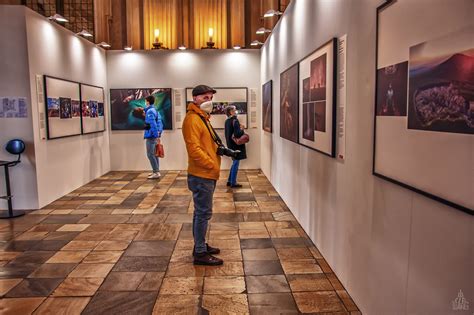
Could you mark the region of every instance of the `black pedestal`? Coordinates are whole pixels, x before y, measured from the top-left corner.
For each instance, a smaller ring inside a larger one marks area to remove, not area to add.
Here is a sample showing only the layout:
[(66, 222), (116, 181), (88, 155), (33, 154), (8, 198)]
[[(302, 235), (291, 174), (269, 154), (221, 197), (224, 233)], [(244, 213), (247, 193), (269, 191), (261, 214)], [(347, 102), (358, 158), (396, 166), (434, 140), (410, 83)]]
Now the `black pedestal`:
[(0, 166), (4, 166), (5, 174), (6, 191), (7, 195), (5, 196), (0, 196), (1, 199), (6, 199), (8, 203), (8, 211), (0, 211), (0, 219), (6, 219), (13, 218), (25, 215), (25, 211), (13, 211), (12, 202), (12, 198), (10, 186), (9, 169), (9, 167), (18, 164), (18, 162), (16, 161), (0, 161)]

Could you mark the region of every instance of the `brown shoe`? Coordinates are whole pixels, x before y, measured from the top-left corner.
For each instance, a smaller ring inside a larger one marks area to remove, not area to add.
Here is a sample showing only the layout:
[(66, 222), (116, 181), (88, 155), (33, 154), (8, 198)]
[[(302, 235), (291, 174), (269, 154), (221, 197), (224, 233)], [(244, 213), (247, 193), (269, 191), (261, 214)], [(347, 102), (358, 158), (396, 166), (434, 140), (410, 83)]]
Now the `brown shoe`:
[[(220, 253), (220, 250), (221, 249), (212, 247), (206, 243), (206, 251), (207, 253), (212, 255), (216, 255)], [(193, 256), (195, 256), (195, 252), (193, 248)]]
[(221, 265), (223, 264), (223, 260), (219, 258), (213, 256), (207, 253), (202, 253), (204, 254), (198, 254), (194, 255), (194, 262), (193, 260), (194, 265), (203, 265), (214, 266)]

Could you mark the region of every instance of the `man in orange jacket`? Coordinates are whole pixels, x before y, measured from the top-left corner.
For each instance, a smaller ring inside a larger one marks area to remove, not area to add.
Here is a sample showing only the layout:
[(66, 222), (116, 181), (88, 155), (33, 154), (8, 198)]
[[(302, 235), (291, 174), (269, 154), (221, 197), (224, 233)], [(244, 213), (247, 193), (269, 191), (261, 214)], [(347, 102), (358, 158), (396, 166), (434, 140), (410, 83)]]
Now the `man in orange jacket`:
[(213, 107), (212, 103), (213, 95), (217, 92), (209, 86), (199, 85), (192, 90), (193, 99), (193, 103), (189, 104), (186, 116), (183, 123), (182, 131), (188, 154), (188, 187), (193, 193), (194, 208), (193, 225), (194, 248), (193, 253), (195, 265), (219, 265), (223, 264), (223, 260), (213, 256), (220, 253), (220, 249), (211, 247), (206, 243), (205, 238), (207, 232), (208, 222), (212, 216), (212, 211), (213, 195), (220, 171), (220, 156), (217, 155), (217, 145), (214, 140), (217, 138), (209, 122), (210, 117)]

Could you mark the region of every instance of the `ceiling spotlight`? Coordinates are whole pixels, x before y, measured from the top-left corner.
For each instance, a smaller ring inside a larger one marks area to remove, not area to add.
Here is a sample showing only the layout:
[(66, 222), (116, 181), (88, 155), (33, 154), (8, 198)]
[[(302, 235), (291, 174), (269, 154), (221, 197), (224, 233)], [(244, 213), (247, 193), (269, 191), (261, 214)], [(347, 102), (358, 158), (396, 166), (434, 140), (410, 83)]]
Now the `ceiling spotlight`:
[(242, 48), (241, 47), (240, 45), (234, 45), (233, 48), (234, 50), (238, 50)]
[(105, 42), (102, 42), (98, 44), (100, 46), (104, 48), (110, 48), (111, 46), (111, 45)]
[(93, 35), (89, 32), (87, 30), (83, 29), (83, 30), (75, 34), (77, 35), (85, 37), (93, 37)]
[(69, 21), (61, 15), (56, 13), (52, 16), (48, 17), (49, 20), (53, 20), (54, 21), (64, 23)]
[(256, 32), (256, 34), (260, 34), (271, 33), (271, 30), (267, 29), (263, 27), (260, 27)]
[(124, 50), (128, 51), (132, 51), (132, 46), (126, 46), (125, 45)]
[(182, 45), (178, 46), (178, 49), (181, 50), (186, 50), (187, 49), (186, 46)]
[(275, 11), (274, 9), (269, 9), (271, 10), (266, 11), (264, 15), (265, 18), (270, 17), (272, 17), (276, 15), (279, 16), (283, 14), (283, 13), (279, 11)]
[(257, 40), (255, 40), (251, 42), (251, 46), (255, 46), (261, 45), (265, 44)]

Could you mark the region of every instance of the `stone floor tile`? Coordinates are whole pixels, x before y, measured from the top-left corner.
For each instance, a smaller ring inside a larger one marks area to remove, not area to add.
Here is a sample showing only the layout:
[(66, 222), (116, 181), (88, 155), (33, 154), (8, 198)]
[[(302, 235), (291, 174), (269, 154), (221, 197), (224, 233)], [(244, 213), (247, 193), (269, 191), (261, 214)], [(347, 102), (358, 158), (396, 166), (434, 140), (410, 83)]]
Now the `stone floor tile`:
[(314, 259), (306, 259), (302, 260), (295, 260), (281, 261), (282, 266), (284, 270), (285, 274), (305, 274), (322, 273), (322, 271), (319, 265), (318, 265)]
[(203, 277), (164, 277), (162, 285), (160, 291), (160, 295), (170, 295), (170, 294), (174, 295), (201, 294), (203, 287)]
[(57, 314), (80, 315), (82, 311), (86, 306), (91, 299), (87, 297), (61, 297), (57, 298), (55, 297), (53, 298), (49, 298), (44, 301), (39, 308), (35, 311), (35, 315)]
[(76, 278), (105, 278), (114, 266), (114, 264), (90, 264), (82, 263), (77, 266), (69, 275), (69, 277)]
[(56, 289), (51, 296), (77, 296), (75, 297), (82, 296), (93, 296), (103, 282), (105, 278), (66, 278)]
[(292, 291), (294, 292), (317, 291), (329, 291), (334, 289), (331, 284), (327, 278), (324, 274), (291, 274), (287, 275), (288, 281)]
[(232, 276), (228, 276), (224, 277), (204, 277), (204, 294), (236, 294), (245, 293), (246, 287), (244, 277)]
[(284, 275), (266, 275), (262, 276), (247, 276), (245, 277), (247, 285), (247, 293), (277, 293), (290, 292), (290, 288)]
[(316, 292), (303, 292), (293, 293), (296, 303), (300, 312), (307, 313), (334, 312), (345, 311), (344, 307), (337, 295), (335, 291), (318, 291)]
[(0, 297), (4, 295), (13, 288), (21, 282), (22, 280), (21, 278), (18, 278), (14, 279), (0, 279)]
[(24, 280), (8, 292), (5, 296), (9, 298), (12, 297), (45, 297), (50, 295), (54, 290), (64, 279), (24, 279)]
[(227, 295), (203, 295), (202, 300), (202, 308), (207, 311), (211, 314), (249, 314), (249, 308), (246, 294), (229, 294)]
[[(200, 295), (164, 295), (160, 294), (157, 300), (153, 310), (153, 315), (170, 314), (198, 314), (200, 307), (199, 308), (200, 299)], [(177, 300), (180, 303), (176, 303)]]
[(157, 292), (119, 292), (99, 291), (91, 300), (82, 313), (82, 315), (94, 315), (98, 314), (107, 315), (114, 315), (122, 313), (126, 309), (128, 314), (151, 314), (157, 297)]
[(144, 278), (147, 272), (111, 272), (107, 277), (104, 282), (100, 289), (102, 291), (135, 291), (138, 287)]
[(42, 265), (27, 277), (30, 278), (66, 278), (69, 274), (69, 273), (78, 265), (74, 263), (66, 264), (57, 263), (59, 264), (48, 264), (48, 263)]
[(264, 248), (262, 249), (243, 249), (242, 252), (244, 260), (278, 260), (278, 257), (276, 252), (275, 249), (271, 248)]
[(0, 308), (2, 315), (27, 315), (32, 314), (45, 299), (44, 297), (35, 297), (33, 298), (6, 298), (0, 299)]

